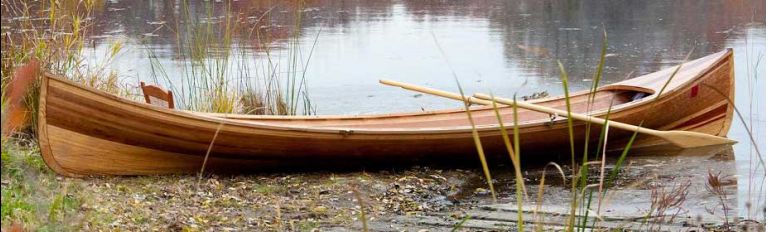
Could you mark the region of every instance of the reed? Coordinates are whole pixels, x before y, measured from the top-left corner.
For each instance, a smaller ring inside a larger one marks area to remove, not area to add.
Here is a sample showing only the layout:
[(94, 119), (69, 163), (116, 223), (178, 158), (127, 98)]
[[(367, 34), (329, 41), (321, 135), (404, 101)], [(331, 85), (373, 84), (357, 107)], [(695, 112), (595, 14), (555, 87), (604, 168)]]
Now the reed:
[[(320, 31), (315, 35), (314, 40), (306, 58), (304, 58), (301, 43), (301, 25), (303, 14), (304, 0), (296, 0), (291, 2), (294, 6), (294, 24), (289, 38), (286, 44), (287, 48), (283, 50), (273, 50), (271, 43), (275, 40), (270, 33), (266, 33), (261, 30), (251, 30), (249, 36), (255, 32), (255, 39), (260, 42), (260, 46), (264, 51), (266, 58), (256, 68), (260, 68), (260, 85), (264, 86), (263, 96), (267, 111), (272, 114), (287, 115), (295, 115), (299, 114), (308, 115), (315, 114), (317, 108), (312, 102), (309, 96), (309, 92), (307, 82), (307, 72), (311, 58), (318, 41)], [(272, 14), (272, 9), (271, 9), (258, 19), (270, 18)]]
[(199, 187), (200, 181), (201, 181), (204, 174), (204, 171), (208, 161), (209, 157), (209, 156), (220, 131), (224, 124), (222, 121), (217, 127), (217, 128), (209, 145), (202, 164), (201, 167), (197, 180), (196, 187), (199, 191)]
[[(600, 217), (600, 211), (603, 201), (602, 195), (604, 190), (604, 186), (605, 172), (604, 173), (606, 159), (605, 148), (607, 143), (609, 126), (609, 120), (612, 107), (612, 103), (608, 108), (605, 116), (605, 120), (602, 127), (600, 136), (598, 138), (598, 143), (595, 158), (596, 161), (585, 161), (582, 166), (580, 179), (582, 191), (588, 191), (589, 195), (582, 195), (582, 203), (586, 197), (586, 203), (583, 210), (584, 215), (580, 227), (581, 231), (586, 230), (588, 221), (588, 216), (591, 211), (590, 208), (592, 203), (594, 191), (593, 188), (587, 188), (588, 184), (587, 182), (588, 176), (588, 168), (587, 164), (595, 164), (595, 162), (600, 165), (599, 174), (599, 183), (597, 184), (598, 192), (598, 208), (595, 216)], [(597, 222), (597, 220), (592, 220), (592, 228)], [(629, 147), (625, 147), (626, 151), (628, 151)], [(598, 156), (602, 153), (602, 157)], [(588, 155), (585, 152), (585, 157)]]
[[(586, 230), (589, 219), (589, 214), (594, 211), (590, 209), (593, 199), (595, 189), (597, 189), (598, 207), (596, 218), (600, 218), (599, 212), (603, 202), (604, 191), (608, 190), (605, 186), (605, 147), (608, 136), (608, 119), (610, 115), (610, 107), (600, 134), (595, 155), (595, 161), (590, 161), (588, 148), (591, 137), (588, 130), (590, 124), (586, 125), (584, 152), (581, 162), (578, 166), (576, 162), (574, 124), (571, 113), (571, 107), (568, 84), (568, 76), (562, 63), (558, 62), (561, 74), (561, 80), (563, 84), (567, 113), (567, 118), (571, 156), (571, 191), (570, 212), (567, 218), (566, 227), (567, 231), (580, 230)], [(504, 143), (515, 168), (517, 183), (517, 195), (518, 211), (522, 213), (522, 202), (526, 192), (520, 172), (519, 134), (517, 126), (517, 107), (513, 107), (514, 124), (513, 131), (514, 136), (511, 142), (506, 128), (499, 112), (495, 97), (491, 96), (492, 103)], [(493, 187), (481, 141), (477, 132), (468, 103), (457, 77), (454, 73), (461, 97), (464, 101), (464, 105), (473, 133), (473, 137), (485, 176), (493, 193)], [(607, 35), (604, 34), (605, 38), (601, 52), (601, 60), (598, 64), (597, 71), (593, 80), (593, 86), (589, 91), (588, 108), (591, 107), (602, 74), (607, 46)], [(590, 165), (599, 165), (600, 175), (598, 184), (588, 184), (588, 170)], [(539, 192), (538, 205), (534, 212), (538, 230), (542, 229), (537, 214), (542, 200), (541, 196), (544, 186), (544, 178), (542, 177)], [(623, 156), (616, 166), (620, 166), (630, 147), (635, 136), (634, 134), (629, 143), (624, 150)], [(524, 230), (522, 214), (518, 214), (518, 230)], [(581, 218), (577, 225), (576, 218)], [(577, 216), (577, 211), (583, 216)], [(554, 165), (561, 171), (558, 165)], [(440, 47), (435, 38), (436, 44)], [(565, 182), (565, 176), (562, 172)], [(493, 197), (495, 201), (495, 192)], [(593, 225), (597, 222), (593, 221)]]
[[(628, 153), (638, 133), (634, 132), (625, 146), (621, 154), (615, 164), (615, 167), (606, 179), (605, 173), (601, 167), (599, 179), (598, 208), (597, 213), (599, 217), (600, 210), (604, 202), (608, 202), (605, 198), (607, 193), (613, 185), (615, 179), (620, 171)], [(646, 218), (654, 211), (655, 207), (662, 207), (664, 211), (670, 207), (677, 207), (681, 206), (685, 196), (682, 196), (683, 200), (674, 204), (670, 205), (668, 201), (664, 200), (653, 203), (655, 199), (659, 198), (657, 190), (653, 190), (651, 195), (652, 201), (651, 209), (646, 217)], [(692, 49), (686, 56), (679, 66), (677, 66), (660, 91), (658, 98), (667, 86), (673, 79), (681, 68), (684, 63), (688, 60), (693, 51)], [(596, 156), (601, 153), (601, 143), (603, 146), (606, 139), (608, 130), (607, 123), (605, 123), (598, 141), (598, 148), (596, 154)], [(681, 184), (675, 193), (683, 194), (687, 194), (687, 187)], [(589, 212), (592, 196), (591, 191), (585, 208), (585, 212)], [(599, 66), (604, 65), (603, 59), (605, 55), (604, 49), (601, 53), (602, 57)], [(603, 168), (605, 163), (604, 147), (602, 148), (603, 156), (601, 162)], [(586, 218), (582, 222), (582, 228), (586, 229)], [(606, 121), (609, 118), (611, 107), (609, 107), (606, 117)], [(667, 197), (666, 192), (662, 192), (661, 198)], [(586, 186), (586, 180), (583, 180), (582, 186)], [(641, 121), (638, 126), (642, 126), (644, 121)], [(598, 71), (602, 71), (602, 67), (598, 67)], [(598, 221), (593, 221), (593, 227), (597, 222)], [(586, 176), (582, 176), (582, 178), (586, 178)]]
[[(472, 135), (483, 171), (483, 172), (494, 202), (497, 200), (496, 192), (494, 188), (493, 181), (488, 165), (488, 164), (484, 150), (482, 146), (482, 142), (473, 119), (472, 114), (469, 107), (472, 104), (466, 100), (462, 101), (472, 130)], [(462, 99), (467, 99), (457, 77), (455, 80), (459, 90)]]
[[(757, 196), (761, 196), (764, 192), (765, 175), (766, 169), (758, 148), (754, 141), (752, 132), (756, 123), (755, 117), (750, 117), (749, 124), (747, 132), (753, 142), (750, 146), (751, 147), (749, 155), (749, 180), (747, 192), (747, 201), (745, 204), (747, 211), (747, 218), (752, 219), (758, 213), (753, 211), (753, 192), (757, 190)], [(749, 104), (749, 116), (753, 115), (755, 92), (755, 85), (758, 81), (764, 75), (760, 75), (760, 67), (765, 68), (763, 60), (764, 56), (764, 52), (758, 52), (753, 64), (751, 59), (750, 50), (755, 48), (749, 48), (750, 44), (749, 36), (744, 36), (744, 44), (748, 47), (744, 52), (746, 63), (746, 77), (748, 90)], [(759, 160), (761, 160), (761, 165), (754, 165), (754, 157), (756, 152)], [(759, 206), (762, 201), (764, 206), (764, 199), (760, 197), (756, 200), (758, 211), (760, 211)], [(759, 186), (753, 186), (759, 182)]]
[[(629, 141), (616, 164), (617, 168), (613, 170), (607, 180), (605, 175), (606, 157), (605, 149), (608, 137), (608, 120), (610, 116), (610, 105), (597, 142), (594, 161), (589, 160), (589, 145), (591, 141), (591, 136), (589, 132), (590, 124), (585, 125), (585, 132), (584, 151), (581, 162), (577, 164), (576, 160), (574, 124), (571, 113), (571, 105), (569, 93), (568, 76), (562, 63), (558, 62), (564, 91), (567, 114), (567, 125), (569, 136), (571, 159), (571, 189), (570, 212), (565, 223), (567, 231), (584, 230), (588, 227), (590, 213), (596, 214), (592, 223), (592, 228), (601, 217), (600, 210), (604, 201), (604, 197), (612, 185), (611, 183), (620, 169), (633, 143), (637, 133), (632, 136)], [(517, 127), (517, 109), (513, 106), (514, 116), (514, 138), (511, 142), (495, 101), (495, 97), (491, 96), (494, 108), (501, 132), (502, 137), (516, 171), (518, 212), (522, 212), (522, 204), (525, 188), (522, 184), (520, 172), (519, 147), (519, 141)], [(473, 133), (473, 137), (485, 176), (489, 186), (493, 191), (491, 179), (481, 141), (477, 133), (469, 106), (458, 79), (454, 72), (454, 76), (456, 80)], [(596, 73), (593, 78), (593, 84), (589, 92), (587, 112), (591, 109), (598, 88), (605, 62), (605, 56), (607, 48), (607, 34), (604, 30), (604, 38), (600, 61), (597, 65)], [(588, 170), (591, 165), (599, 165), (599, 182), (595, 184), (588, 183)], [(543, 227), (539, 223), (537, 215), (542, 200), (541, 195), (543, 191), (545, 179), (542, 177), (539, 190), (538, 206), (534, 212), (537, 224), (535, 228), (540, 231)], [(591, 207), (595, 194), (597, 188), (597, 211), (593, 211)], [(523, 230), (522, 214), (518, 214), (518, 230)], [(564, 183), (567, 178), (557, 164), (554, 164), (563, 175)], [(669, 83), (677, 71), (666, 81)], [(439, 50), (443, 52), (435, 38)], [(581, 218), (577, 223), (576, 218)]]
[(660, 227), (659, 223), (666, 222), (670, 222), (684, 210), (682, 206), (687, 199), (688, 194), (688, 190), (691, 185), (691, 181), (682, 181), (675, 184), (668, 188), (660, 187), (652, 188), (651, 193), (651, 202), (650, 209), (644, 221), (650, 220), (652, 222), (648, 226), (648, 230), (659, 230), (660, 228), (655, 228), (654, 224), (658, 227)]
[[(116, 40), (112, 42), (107, 52), (98, 59), (86, 59), (83, 54), (92, 23), (90, 19), (95, 2), (91, 1), (75, 1), (30, 3), (4, 0), (3, 5), (9, 11), (7, 16), (14, 19), (9, 22), (15, 30), (3, 33), (2, 44), (2, 81), (3, 89), (7, 86), (16, 67), (25, 64), (34, 59), (39, 61), (42, 69), (47, 72), (64, 76), (79, 83), (125, 97), (132, 96), (132, 91), (123, 87), (120, 83), (118, 74), (110, 70), (109, 66), (121, 53), (123, 46), (122, 41)], [(27, 106), (33, 116), (29, 126), (33, 128), (37, 108), (36, 103), (38, 94), (35, 88), (30, 88), (25, 99)]]
[(554, 162), (550, 162), (543, 168), (542, 173), (541, 179), (539, 185), (537, 195), (536, 206), (533, 212), (534, 221), (535, 225), (535, 231), (544, 231), (544, 228), (541, 219), (538, 215), (538, 213), (541, 209), (541, 206), (543, 202), (543, 193), (545, 188), (546, 176), (546, 172), (548, 167), (552, 167), (556, 168), (561, 175), (564, 186), (567, 185), (568, 179), (565, 174), (565, 173), (562, 169), (558, 164)]
[(447, 65), (451, 71), (453, 76), (462, 99), (462, 104), (464, 109), (467, 114), (468, 120), (470, 124), (472, 132), (473, 139), (483, 171), (489, 190), (490, 190), (493, 201), (496, 202), (497, 198), (495, 189), (493, 184), (493, 180), (490, 172), (486, 158), (485, 152), (482, 146), (482, 142), (473, 119), (472, 114), (470, 110), (471, 102), (469, 102), (458, 79), (458, 77), (455, 71), (452, 67), (434, 33), (431, 33), (432, 37), (435, 44), (438, 50), (442, 56), (445, 60)]
[[(596, 93), (599, 86), (603, 71), (605, 63), (605, 55), (607, 51), (608, 41), (607, 37), (607, 33), (605, 29), (603, 29), (603, 37), (604, 37), (601, 49), (600, 58), (599, 62), (597, 66), (596, 71), (593, 77), (592, 82), (591, 88), (589, 89), (589, 93), (587, 103), (587, 108), (586, 112), (590, 112), (594, 103)], [(589, 148), (591, 133), (591, 122), (586, 122), (585, 129), (585, 135), (584, 148), (582, 162), (588, 162), (588, 158)], [(582, 185), (586, 184), (583, 181)], [(607, 128), (605, 125), (603, 128)], [(599, 151), (595, 154), (599, 154)]]
[(724, 187), (724, 181), (719, 171), (716, 175), (710, 170), (708, 171), (707, 181), (705, 187), (707, 191), (714, 195), (718, 197), (720, 205), (722, 209), (723, 215), (725, 222), (725, 228), (729, 227), (728, 214), (729, 208), (727, 204), (727, 195), (726, 191)]
[[(605, 147), (608, 137), (608, 125), (607, 121), (610, 115), (610, 106), (606, 116), (606, 120), (601, 129), (594, 155), (594, 161), (589, 160), (589, 146), (591, 142), (590, 123), (586, 123), (584, 135), (585, 136), (583, 153), (581, 162), (577, 165), (576, 158), (574, 124), (571, 118), (571, 105), (569, 91), (568, 75), (562, 63), (558, 61), (558, 65), (568, 114), (566, 119), (569, 136), (571, 159), (571, 176), (570, 180), (571, 186), (570, 212), (565, 223), (567, 232), (576, 230), (583, 231), (588, 228), (590, 212), (595, 213), (596, 218), (600, 218), (600, 210), (605, 201), (605, 196), (612, 186), (612, 182), (618, 174), (637, 134), (636, 131), (630, 138), (621, 155), (617, 161), (616, 166), (606, 178), (605, 174)], [(587, 106), (587, 112), (590, 111), (604, 70), (607, 47), (607, 33), (604, 29), (603, 34), (604, 39), (601, 47), (600, 60), (596, 67), (588, 97)], [(588, 171), (590, 165), (599, 165), (599, 182), (595, 184), (588, 184)], [(595, 187), (598, 193), (597, 197), (598, 207), (597, 211), (590, 210), (593, 202)], [(539, 189), (540, 195), (544, 187), (545, 178), (542, 178)], [(591, 222), (593, 229), (598, 222), (596, 219)], [(536, 228), (542, 229), (537, 220)], [(537, 204), (541, 204), (542, 200), (540, 196)], [(577, 224), (576, 218), (582, 218)], [(674, 77), (674, 73), (670, 78)]]
[[(303, 1), (298, 1), (297, 7), (293, 9), (295, 16), (295, 26), (286, 51), (272, 51), (272, 40), (270, 34), (256, 28), (266, 23), (261, 21), (271, 18), (271, 9), (260, 16), (256, 22), (250, 22), (240, 17), (238, 12), (232, 9), (231, 1), (227, 1), (221, 6), (212, 2), (206, 2), (205, 18), (195, 17), (200, 12), (190, 12), (190, 2), (181, 1), (180, 14), (174, 25), (168, 29), (176, 35), (175, 42), (180, 55), (178, 62), (182, 68), (181, 76), (170, 76), (151, 48), (147, 48), (151, 74), (150, 78), (157, 82), (167, 83), (173, 92), (178, 94), (181, 108), (196, 111), (226, 113), (269, 114), (282, 115), (313, 114), (317, 111), (308, 94), (306, 70), (317, 42), (317, 36), (307, 58), (303, 60), (300, 40), (300, 29)], [(258, 41), (266, 58), (263, 64), (252, 60), (264, 60), (248, 50), (252, 40)], [(222, 11), (221, 21), (214, 12)]]
[[(589, 162), (589, 147), (591, 140), (591, 122), (587, 122), (585, 125), (584, 140), (582, 160), (582, 165), (578, 166), (574, 166), (572, 168), (581, 167), (574, 171), (580, 173), (573, 178), (578, 178), (579, 182), (579, 188), (583, 192), (587, 191), (588, 168), (586, 164)], [(590, 112), (600, 83), (605, 63), (605, 55), (607, 51), (608, 40), (607, 33), (603, 28), (603, 41), (601, 49), (599, 63), (597, 64), (596, 71), (592, 79), (592, 84), (589, 93), (587, 103), (587, 112)], [(580, 227), (580, 231), (585, 230), (588, 217), (585, 215), (588, 215), (592, 200), (592, 189), (589, 190), (589, 195), (582, 194), (580, 198), (582, 211), (584, 215)], [(607, 130), (607, 124), (603, 124), (600, 136), (598, 140), (601, 144)], [(600, 153), (600, 144), (597, 145), (598, 150), (595, 154), (596, 158)], [(564, 82), (564, 88), (567, 88), (567, 83)], [(576, 207), (572, 207), (572, 211), (576, 209)], [(606, 123), (608, 116), (610, 115), (606, 115)], [(586, 204), (583, 203), (586, 199)], [(574, 180), (574, 186), (576, 181)]]
[[(516, 200), (519, 212), (523, 212), (523, 203), (526, 198), (527, 200), (527, 191), (524, 184), (524, 179), (522, 175), (520, 160), (519, 139), (518, 114), (517, 107), (513, 108), (514, 113), (513, 135), (514, 147), (511, 142), (506, 128), (504, 125), (495, 97), (491, 95), (492, 104), (501, 132), (503, 141), (511, 159), (515, 170), (516, 186)], [(523, 213), (518, 213), (518, 230), (523, 231)], [(516, 96), (512, 98), (516, 101)]]
[[(569, 138), (571, 158), (571, 175), (573, 179), (576, 175), (576, 171), (575, 146), (574, 138), (573, 121), (571, 111), (571, 107), (569, 91), (568, 84), (568, 75), (564, 67), (560, 61), (558, 61), (558, 65), (560, 70), (560, 78), (562, 82), (564, 91), (564, 98), (566, 103), (567, 117), (567, 123)], [(568, 232), (571, 232), (575, 226), (576, 211), (577, 205), (577, 193), (576, 188), (577, 188), (575, 180), (571, 180), (571, 197), (572, 197), (570, 205), (571, 210), (568, 218), (566, 224)]]
[[(224, 19), (219, 21), (213, 12), (217, 9), (217, 5), (212, 2), (205, 3), (205, 13), (208, 17), (202, 18), (194, 16), (196, 12), (190, 12), (189, 2), (182, 1), (180, 9), (180, 19), (186, 23), (176, 22), (176, 45), (181, 54), (182, 74), (180, 87), (173, 86), (172, 89), (178, 89), (184, 99), (180, 100), (182, 107), (190, 110), (199, 111), (225, 113), (234, 113), (235, 93), (229, 83), (228, 75), (232, 72), (230, 65), (231, 48), (233, 44), (233, 34), (239, 29), (237, 24), (233, 21), (231, 11), (231, 3), (227, 2), (223, 7)], [(167, 74), (161, 66), (154, 66), (160, 63), (155, 61), (152, 66), (159, 68), (161, 74)], [(165, 75), (164, 79), (171, 79)], [(157, 57), (150, 54), (151, 57)]]

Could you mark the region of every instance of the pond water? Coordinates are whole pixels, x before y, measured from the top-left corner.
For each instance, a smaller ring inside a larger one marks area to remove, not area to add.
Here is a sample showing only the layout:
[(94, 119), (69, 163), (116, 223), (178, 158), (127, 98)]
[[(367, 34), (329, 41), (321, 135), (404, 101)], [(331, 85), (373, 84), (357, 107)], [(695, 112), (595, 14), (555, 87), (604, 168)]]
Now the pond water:
[[(525, 95), (545, 91), (552, 95), (563, 94), (556, 61), (560, 60), (568, 71), (572, 90), (587, 89), (597, 65), (605, 29), (609, 39), (603, 85), (679, 64), (691, 50), (691, 58), (696, 58), (728, 48), (734, 48), (737, 80), (736, 103), (756, 139), (760, 152), (765, 153), (765, 59), (765, 0), (606, 1), (525, 1), (509, 0), (391, 1), (387, 0), (359, 1), (306, 1), (301, 8), (301, 18), (297, 18), (295, 2), (234, 1), (229, 12), (272, 39), (268, 42), (252, 37), (234, 36), (229, 59), (253, 66), (246, 71), (247, 76), (259, 77), (270, 64), (282, 73), (291, 65), (291, 53), (295, 56), (309, 91), (308, 95), (318, 114), (363, 114), (429, 110), (460, 107), (460, 103), (435, 97), (423, 96), (379, 84), (379, 78), (393, 79), (448, 90), (456, 90), (455, 75), (466, 92), (491, 92), (502, 96)], [(177, 35), (184, 37), (195, 36), (186, 25), (190, 22), (214, 24), (226, 19), (227, 6), (225, 2), (133, 1), (112, 0), (98, 5), (93, 16), (93, 46), (84, 52), (94, 60), (101, 59), (114, 41), (124, 42), (124, 48), (110, 67), (122, 74), (126, 82), (153, 81), (150, 54), (155, 55), (168, 74), (168, 80), (160, 80), (161, 85), (179, 84), (185, 77)], [(735, 119), (730, 136), (740, 142), (734, 148), (739, 184), (739, 207), (743, 216), (764, 210), (764, 180), (757, 154), (742, 123)], [(182, 17), (183, 9), (190, 9), (191, 19)], [(212, 42), (225, 39), (225, 35), (217, 34)], [(753, 213), (744, 209), (747, 202), (751, 202)], [(245, 74), (232, 72), (232, 77)]]

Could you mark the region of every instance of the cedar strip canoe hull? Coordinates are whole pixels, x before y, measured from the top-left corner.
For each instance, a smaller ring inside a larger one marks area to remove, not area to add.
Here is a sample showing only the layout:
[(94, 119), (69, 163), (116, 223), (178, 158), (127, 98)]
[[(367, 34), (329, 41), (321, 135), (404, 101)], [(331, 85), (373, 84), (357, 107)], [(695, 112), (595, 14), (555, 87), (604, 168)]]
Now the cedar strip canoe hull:
[[(345, 163), (353, 164), (363, 162), (406, 162), (425, 159), (451, 160), (472, 158), (477, 156), (466, 114), (461, 110), (358, 116), (298, 116), (286, 117), (206, 114), (166, 109), (124, 99), (50, 75), (45, 75), (42, 79), (38, 120), (39, 145), (46, 164), (58, 174), (70, 176), (93, 175), (139, 175), (199, 172), (207, 150), (211, 150), (206, 170), (235, 171), (256, 171), (268, 168)], [(667, 82), (674, 68), (601, 87), (589, 114), (602, 117), (611, 106), (610, 119), (660, 130), (686, 130), (725, 136), (730, 126), (733, 109), (727, 98), (733, 99), (733, 52), (729, 49), (685, 64), (674, 78)], [(566, 120), (561, 117), (551, 121), (547, 114), (520, 109), (520, 141), (524, 159), (535, 156), (552, 156), (569, 147)], [(487, 154), (506, 155), (493, 109), (486, 107), (477, 107), (472, 110)], [(609, 140), (612, 147), (622, 147), (631, 132), (611, 129)], [(573, 111), (586, 113), (586, 91), (571, 95)], [(534, 101), (538, 104), (564, 109), (565, 105), (562, 96)], [(584, 141), (585, 124), (575, 122), (576, 141)], [(502, 108), (505, 125), (511, 128), (512, 108)], [(644, 138), (637, 146), (658, 144), (664, 142), (653, 138)], [(600, 128), (593, 125), (591, 137), (598, 136)], [(643, 99), (631, 100), (636, 93), (646, 93)], [(729, 96), (723, 96), (707, 86), (714, 86)]]

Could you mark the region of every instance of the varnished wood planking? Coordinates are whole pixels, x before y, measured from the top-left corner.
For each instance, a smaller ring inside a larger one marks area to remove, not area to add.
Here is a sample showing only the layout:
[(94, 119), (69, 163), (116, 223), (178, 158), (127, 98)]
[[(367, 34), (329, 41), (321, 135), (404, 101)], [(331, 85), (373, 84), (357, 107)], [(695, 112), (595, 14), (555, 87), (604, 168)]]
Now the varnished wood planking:
[[(51, 140), (51, 150), (55, 153), (60, 155), (55, 157), (56, 161), (64, 166), (78, 167), (70, 171), (86, 174), (97, 173), (116, 175), (161, 174), (192, 172), (199, 171), (203, 161), (203, 156), (192, 156), (184, 154), (167, 152), (141, 147), (128, 145), (91, 137), (54, 126), (47, 126)], [(213, 157), (209, 161), (209, 170), (215, 170), (220, 165), (243, 166), (272, 166), (279, 164), (274, 160), (254, 160), (232, 159), (222, 159)]]
[[(293, 165), (299, 160), (308, 162), (326, 160), (372, 160), (434, 158), (448, 159), (474, 156), (474, 146), (465, 113), (459, 110), (352, 117), (347, 116), (291, 117), (263, 117), (212, 115), (169, 110), (130, 101), (54, 77), (45, 77), (41, 105), (41, 149), (46, 162), (55, 172), (67, 175), (84, 174), (107, 174), (130, 175), (190, 172), (199, 167), (219, 124), (224, 123), (211, 151), (214, 163), (235, 168), (254, 169), (267, 166)], [(677, 129), (681, 125), (686, 129), (724, 136), (723, 128), (727, 129), (732, 108), (711, 107), (713, 103), (722, 105), (723, 98), (707, 88), (700, 88), (696, 98), (689, 97), (687, 90), (692, 86), (705, 83), (721, 86), (732, 95), (733, 89), (732, 53), (728, 50), (686, 64), (657, 101), (662, 82), (669, 79), (670, 69), (602, 87), (594, 107), (593, 116), (603, 116), (611, 101), (622, 103), (612, 107), (611, 119), (633, 124), (643, 121), (645, 126), (654, 128)], [(520, 126), (523, 154), (558, 147), (567, 147), (567, 128), (562, 118), (550, 124), (546, 114), (520, 110), (525, 119)], [(503, 144), (493, 110), (487, 107), (478, 107), (472, 111), (478, 120), (480, 134), (489, 153), (503, 153)], [(583, 112), (585, 108), (586, 91), (572, 97), (576, 111)], [(641, 90), (653, 94), (641, 100), (629, 102), (628, 90)], [(553, 107), (565, 107), (561, 96), (537, 101), (541, 104)], [(619, 141), (631, 134), (625, 131), (611, 130), (611, 141)], [(576, 123), (577, 139), (583, 139), (584, 124)], [(510, 119), (511, 108), (503, 109), (506, 119)], [(592, 131), (600, 131), (596, 125)]]
[(51, 144), (49, 140), (47, 118), (47, 93), (50, 79), (44, 76), (41, 80), (40, 87), (40, 96), (38, 106), (38, 116), (37, 127), (38, 145), (40, 148), (41, 156), (48, 167), (58, 174), (76, 177), (81, 175), (66, 169), (56, 161), (54, 154), (51, 149)]

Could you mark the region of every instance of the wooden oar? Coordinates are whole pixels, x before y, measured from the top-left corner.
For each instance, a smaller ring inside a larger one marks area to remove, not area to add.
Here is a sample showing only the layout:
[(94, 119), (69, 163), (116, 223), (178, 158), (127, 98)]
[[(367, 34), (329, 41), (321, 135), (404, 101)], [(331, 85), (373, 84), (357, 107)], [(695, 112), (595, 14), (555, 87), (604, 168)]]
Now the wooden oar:
[[(665, 140), (681, 148), (689, 148), (716, 145), (733, 144), (737, 142), (727, 138), (695, 132), (678, 130), (662, 131), (651, 129), (624, 123), (590, 116), (573, 112), (570, 113), (572, 119), (591, 122), (596, 124), (603, 125), (607, 122), (609, 126), (625, 130), (656, 136)], [(379, 80), (382, 84), (399, 87), (409, 90), (415, 91), (478, 104), (487, 105), (492, 104), (491, 97), (485, 94), (476, 94), (472, 97), (463, 97), (458, 94), (440, 90), (433, 89), (416, 85), (388, 80)], [(559, 115), (565, 117), (569, 116), (567, 111), (566, 111), (533, 104), (525, 102), (517, 101), (515, 106), (535, 111)], [(498, 103), (514, 106), (516, 102), (510, 99), (495, 97), (494, 100)]]

